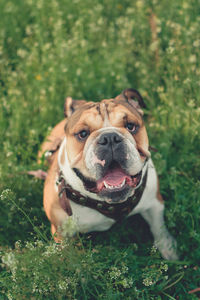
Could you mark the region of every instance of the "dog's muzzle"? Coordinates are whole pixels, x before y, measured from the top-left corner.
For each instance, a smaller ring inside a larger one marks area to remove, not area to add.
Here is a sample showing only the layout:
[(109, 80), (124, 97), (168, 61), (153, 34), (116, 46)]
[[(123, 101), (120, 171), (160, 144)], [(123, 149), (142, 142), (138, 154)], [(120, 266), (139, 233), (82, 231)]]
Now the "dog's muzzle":
[(132, 142), (116, 129), (110, 128), (108, 129), (102, 129), (99, 135), (93, 143), (87, 148), (86, 155), (86, 164), (93, 178), (96, 178), (96, 187), (92, 190), (107, 201), (107, 199), (113, 203), (117, 203), (124, 202), (128, 197), (134, 193), (134, 189), (139, 185), (142, 176), (142, 172), (141, 172), (143, 164), (139, 154), (133, 142)]

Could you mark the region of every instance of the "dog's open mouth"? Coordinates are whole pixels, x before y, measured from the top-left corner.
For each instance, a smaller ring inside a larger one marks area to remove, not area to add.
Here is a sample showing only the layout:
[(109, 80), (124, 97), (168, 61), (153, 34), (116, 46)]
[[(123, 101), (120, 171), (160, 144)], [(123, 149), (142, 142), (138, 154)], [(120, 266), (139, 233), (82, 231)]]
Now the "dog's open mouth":
[(109, 192), (114, 192), (123, 190), (127, 185), (132, 187), (135, 188), (139, 185), (142, 175), (142, 171), (135, 175), (134, 176), (128, 175), (126, 173), (119, 165), (115, 164), (113, 164), (102, 178), (97, 181), (97, 188), (98, 192), (105, 191), (105, 190)]

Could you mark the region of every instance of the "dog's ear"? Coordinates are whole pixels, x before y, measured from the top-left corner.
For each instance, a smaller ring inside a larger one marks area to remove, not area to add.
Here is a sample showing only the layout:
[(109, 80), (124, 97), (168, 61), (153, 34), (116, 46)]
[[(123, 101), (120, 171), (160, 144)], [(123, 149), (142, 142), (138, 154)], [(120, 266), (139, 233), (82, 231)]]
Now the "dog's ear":
[(142, 97), (138, 91), (134, 89), (130, 88), (126, 89), (122, 92), (122, 93), (126, 99), (131, 100), (136, 100), (141, 108), (146, 108), (146, 106)]
[(142, 108), (146, 108), (146, 106), (142, 97), (138, 91), (134, 89), (130, 88), (126, 89), (120, 94), (120, 95), (116, 97), (116, 100), (124, 100), (128, 102), (131, 105), (142, 115), (144, 114)]
[(66, 118), (69, 118), (74, 112), (77, 108), (86, 103), (86, 101), (84, 100), (75, 100), (71, 98), (73, 97), (68, 97), (65, 99), (64, 110), (64, 114)]

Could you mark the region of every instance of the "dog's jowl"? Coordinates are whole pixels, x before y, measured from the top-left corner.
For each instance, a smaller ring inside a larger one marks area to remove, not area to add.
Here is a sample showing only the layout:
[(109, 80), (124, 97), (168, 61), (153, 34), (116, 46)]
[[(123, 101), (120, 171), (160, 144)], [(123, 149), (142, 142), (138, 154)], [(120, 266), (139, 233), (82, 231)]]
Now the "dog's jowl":
[(65, 119), (56, 126), (42, 146), (42, 152), (47, 152), (50, 166), (44, 188), (44, 209), (51, 223), (52, 234), (57, 242), (65, 238), (67, 227), (72, 220), (75, 225), (69, 234), (73, 235), (77, 232), (103, 231), (108, 229), (117, 221), (135, 214), (140, 213), (150, 226), (156, 245), (165, 259), (177, 259), (176, 248), (176, 243), (165, 226), (163, 217), (164, 205), (159, 190), (157, 174), (150, 156), (148, 138), (144, 122), (142, 117), (143, 113), (142, 109), (145, 105), (140, 94), (135, 89), (127, 89), (114, 99), (105, 99), (100, 102), (87, 102), (83, 100), (73, 100), (70, 96), (65, 101)]

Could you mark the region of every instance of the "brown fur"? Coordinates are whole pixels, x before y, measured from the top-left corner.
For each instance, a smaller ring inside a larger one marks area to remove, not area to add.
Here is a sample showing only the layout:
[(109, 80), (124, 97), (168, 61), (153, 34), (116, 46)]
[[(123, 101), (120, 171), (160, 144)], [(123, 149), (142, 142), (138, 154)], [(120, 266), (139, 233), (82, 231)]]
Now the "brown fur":
[[(58, 221), (66, 219), (67, 215), (65, 211), (61, 208), (59, 201), (58, 194), (56, 190), (55, 185), (56, 179), (58, 175), (58, 164), (57, 160), (58, 156), (58, 151), (55, 155), (49, 170), (48, 173), (44, 186), (44, 190), (43, 203), (46, 214), (51, 223), (51, 227), (52, 235), (53, 235), (56, 242), (59, 242), (61, 239), (58, 232), (58, 227), (62, 224)], [(56, 232), (56, 237), (55, 235)]]
[[(38, 161), (40, 162), (42, 157), (46, 151), (55, 150), (58, 148), (62, 141), (65, 135), (64, 128), (66, 123), (66, 119), (64, 119), (55, 126), (51, 132), (49, 136), (48, 135), (44, 143), (42, 144), (41, 149), (38, 154)], [(49, 162), (52, 163), (54, 156), (54, 155), (50, 157)]]

